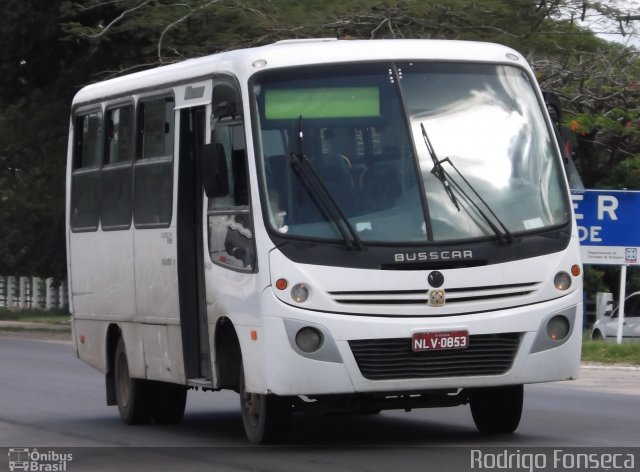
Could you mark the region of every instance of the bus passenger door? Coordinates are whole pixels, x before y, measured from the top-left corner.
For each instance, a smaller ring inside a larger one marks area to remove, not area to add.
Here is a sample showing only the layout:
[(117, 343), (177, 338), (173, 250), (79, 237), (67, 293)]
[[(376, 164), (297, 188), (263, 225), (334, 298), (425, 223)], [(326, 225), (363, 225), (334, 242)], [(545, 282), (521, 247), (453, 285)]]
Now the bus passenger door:
[(231, 77), (217, 77), (213, 83), (210, 144), (207, 155), (203, 155), (203, 178), (207, 196), (205, 229), (205, 279), (207, 308), (212, 339), (211, 346), (215, 388), (237, 389), (239, 385), (240, 364), (253, 367), (259, 354), (259, 346), (256, 335), (251, 336), (251, 329), (259, 323), (258, 307), (261, 291), (258, 285), (256, 252), (250, 194), (250, 183), (242, 100), (239, 85)]
[(206, 110), (205, 106), (180, 109), (180, 151), (178, 186), (177, 238), (178, 246), (178, 281), (181, 331), (186, 378), (192, 383), (210, 386), (212, 379), (209, 346), (203, 271), (204, 247), (202, 231), (203, 221), (203, 195), (197, 163), (199, 150), (205, 141)]

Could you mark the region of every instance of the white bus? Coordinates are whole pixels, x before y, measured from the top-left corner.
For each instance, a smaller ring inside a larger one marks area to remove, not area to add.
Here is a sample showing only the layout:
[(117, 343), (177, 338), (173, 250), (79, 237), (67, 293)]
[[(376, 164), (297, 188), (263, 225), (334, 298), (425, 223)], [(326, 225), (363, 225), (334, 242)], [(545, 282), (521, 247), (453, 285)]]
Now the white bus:
[(249, 440), (261, 444), (285, 439), (292, 412), (360, 412), (469, 404), (476, 427), (483, 433), (512, 433), (520, 423), (524, 384), (576, 378), (578, 371), (582, 333), (582, 282), (578, 240), (560, 150), (540, 90), (523, 56), (506, 47), (484, 43), (428, 40), (319, 40), (290, 41), (218, 54), (120, 77), (85, 87), (74, 97), (70, 127), (67, 184), (68, 265), (75, 348), (79, 357), (105, 374), (107, 404), (117, 405), (124, 423), (177, 422), (183, 417), (187, 389), (238, 390), (244, 427)]

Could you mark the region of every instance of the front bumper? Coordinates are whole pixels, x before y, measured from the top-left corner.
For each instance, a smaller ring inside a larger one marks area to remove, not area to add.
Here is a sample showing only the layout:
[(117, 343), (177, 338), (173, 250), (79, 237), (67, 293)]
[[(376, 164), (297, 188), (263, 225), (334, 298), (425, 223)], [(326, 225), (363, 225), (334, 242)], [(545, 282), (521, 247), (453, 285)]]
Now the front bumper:
[[(425, 392), (431, 390), (496, 386), (544, 382), (577, 378), (582, 338), (582, 303), (578, 291), (563, 298), (527, 306), (469, 315), (437, 317), (381, 317), (341, 314), (330, 314), (301, 309), (282, 303), (269, 288), (262, 293), (262, 326), (243, 326), (239, 329), (247, 331), (247, 335), (239, 334), (246, 363), (247, 389), (254, 392), (288, 395), (348, 394), (374, 392)], [(367, 339), (411, 338), (414, 333), (430, 331), (468, 330), (470, 336), (504, 333), (518, 333), (519, 341), (511, 366), (503, 373), (496, 375), (477, 374), (449, 375), (424, 378), (407, 378), (372, 380), (363, 376), (348, 341)], [(291, 326), (317, 326), (325, 336), (325, 345), (336, 352), (305, 355), (297, 351), (292, 344)], [(570, 333), (562, 342), (541, 344), (540, 339), (546, 335), (546, 321), (555, 313), (573, 314)], [(259, 342), (250, 342), (248, 334), (249, 330), (259, 330)]]

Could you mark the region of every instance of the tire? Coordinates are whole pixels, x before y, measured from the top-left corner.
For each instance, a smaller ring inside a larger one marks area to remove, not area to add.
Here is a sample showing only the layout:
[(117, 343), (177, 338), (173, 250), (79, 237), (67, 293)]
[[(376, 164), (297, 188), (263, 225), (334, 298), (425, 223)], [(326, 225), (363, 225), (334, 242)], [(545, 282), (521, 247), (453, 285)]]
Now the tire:
[(247, 439), (254, 444), (276, 444), (282, 442), (289, 432), (292, 412), (292, 407), (290, 399), (270, 394), (266, 395), (249, 393), (245, 391), (245, 381), (243, 369), (241, 367), (239, 389), (242, 419)]
[(150, 382), (142, 379), (133, 379), (129, 376), (128, 361), (125, 346), (121, 336), (118, 341), (114, 357), (114, 377), (117, 403), (120, 416), (123, 422), (130, 425), (139, 424), (150, 424), (153, 412), (153, 402), (152, 391), (150, 387)]
[(153, 418), (157, 424), (176, 424), (181, 422), (184, 414), (187, 396), (187, 388), (182, 385), (165, 382), (151, 382), (151, 388), (153, 392)]
[(519, 425), (522, 413), (523, 401), (523, 385), (479, 389), (472, 392), (470, 396), (470, 407), (474, 422), (477, 428), (481, 433), (488, 434), (509, 434), (514, 432)]
[(597, 330), (594, 330), (592, 334), (592, 340), (595, 341), (600, 341), (604, 340), (604, 338), (601, 331)]

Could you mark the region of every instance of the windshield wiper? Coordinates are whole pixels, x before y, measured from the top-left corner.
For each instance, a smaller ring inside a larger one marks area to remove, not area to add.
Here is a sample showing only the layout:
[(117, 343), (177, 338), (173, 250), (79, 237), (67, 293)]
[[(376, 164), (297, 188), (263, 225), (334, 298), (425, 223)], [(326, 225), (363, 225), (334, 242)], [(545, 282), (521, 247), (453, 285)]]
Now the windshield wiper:
[[(469, 205), (473, 206), (478, 213), (485, 221), (502, 243), (509, 243), (513, 240), (513, 236), (509, 230), (499, 217), (495, 213), (491, 207), (482, 197), (468, 180), (464, 176), (454, 164), (449, 157), (439, 160), (429, 139), (423, 123), (421, 123), (421, 129), (429, 153), (434, 163), (432, 172), (442, 183), (447, 193), (459, 212), (460, 207), (454, 195), (453, 188), (457, 191)], [(498, 224), (502, 230), (499, 229), (494, 222), (482, 209), (477, 203), (449, 174), (441, 164), (445, 162), (449, 164), (468, 187), (489, 212), (493, 218)]]
[[(297, 174), (326, 217), (334, 223), (348, 247), (350, 249), (355, 245), (358, 250), (363, 250), (363, 244), (358, 234), (341, 207), (304, 154), (303, 149), (303, 117), (300, 115), (298, 130), (298, 151), (291, 154), (291, 164), (294, 170)], [(348, 230), (347, 234), (344, 227)]]
[(442, 166), (441, 161), (440, 162), (431, 143), (423, 123), (420, 123), (421, 128), (426, 147), (434, 165), (431, 171), (440, 181), (450, 199), (458, 211), (460, 211), (460, 207), (449, 183), (448, 177)]

